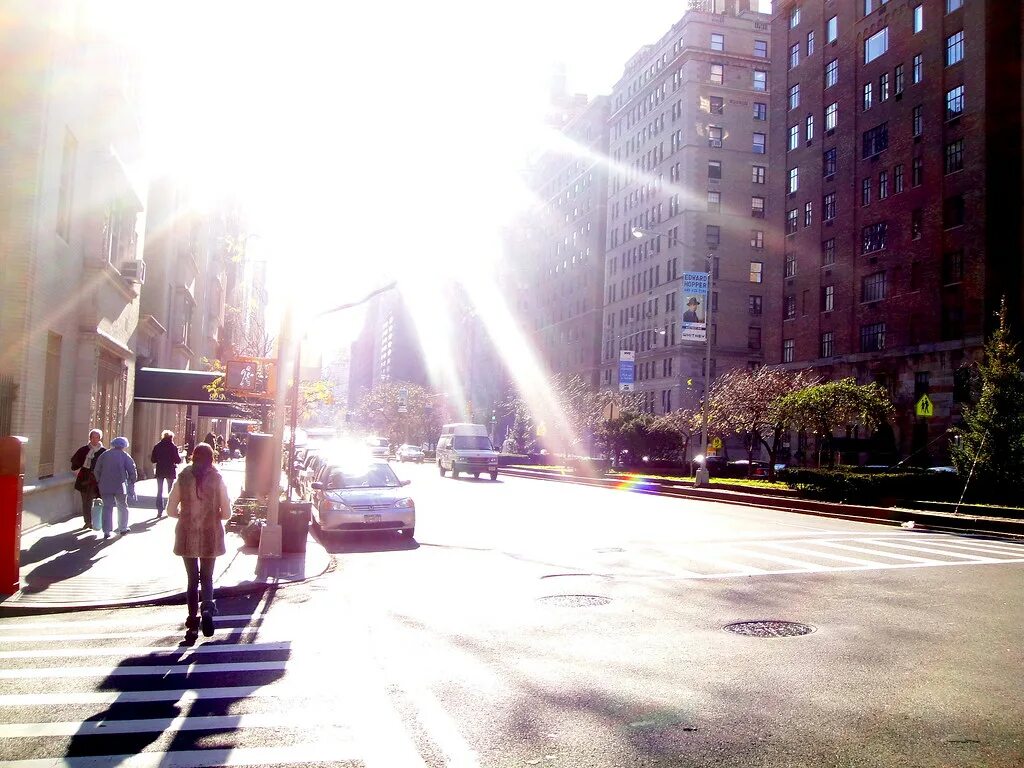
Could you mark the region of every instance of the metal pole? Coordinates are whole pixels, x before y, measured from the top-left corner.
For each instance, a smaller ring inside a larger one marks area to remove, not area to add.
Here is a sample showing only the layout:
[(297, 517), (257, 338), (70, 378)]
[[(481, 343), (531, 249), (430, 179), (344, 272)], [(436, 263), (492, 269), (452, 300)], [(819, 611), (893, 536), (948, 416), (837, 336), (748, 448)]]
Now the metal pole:
[(288, 370), (293, 321), (293, 310), (289, 301), (285, 307), (278, 343), (277, 364), (277, 382), (275, 397), (272, 452), (270, 470), (274, 475), (274, 481), (268, 504), (267, 525), (261, 530), (259, 558), (280, 558), (282, 549), (282, 534), (279, 522), (279, 502), (284, 489), (281, 482), (284, 430), (284, 414), (286, 402), (286, 389), (290, 376)]
[(290, 422), (290, 434), (288, 460), (286, 475), (287, 479), (287, 498), (290, 502), (292, 498), (297, 424), (297, 414), (299, 395), (299, 389), (301, 382), (301, 350), (303, 338), (299, 338), (296, 342), (292, 376), (292, 388)]
[(702, 447), (703, 465), (695, 474), (695, 487), (705, 487), (709, 485), (709, 475), (707, 467), (709, 392), (711, 356), (711, 300), (713, 288), (713, 254), (707, 254), (708, 273), (708, 292), (705, 298), (706, 305), (705, 314), (706, 336), (706, 348), (704, 374), (702, 412)]

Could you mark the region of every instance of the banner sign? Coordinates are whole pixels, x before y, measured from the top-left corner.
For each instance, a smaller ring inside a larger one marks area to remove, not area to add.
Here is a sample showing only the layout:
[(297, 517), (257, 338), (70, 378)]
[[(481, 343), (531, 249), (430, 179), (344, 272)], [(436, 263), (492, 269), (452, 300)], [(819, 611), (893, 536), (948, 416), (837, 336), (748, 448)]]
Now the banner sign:
[(630, 392), (635, 391), (635, 351), (631, 350), (621, 350), (619, 354), (619, 391)]
[(683, 312), (680, 324), (682, 341), (707, 342), (707, 332), (706, 313), (709, 300), (709, 281), (707, 272), (684, 272), (680, 297)]

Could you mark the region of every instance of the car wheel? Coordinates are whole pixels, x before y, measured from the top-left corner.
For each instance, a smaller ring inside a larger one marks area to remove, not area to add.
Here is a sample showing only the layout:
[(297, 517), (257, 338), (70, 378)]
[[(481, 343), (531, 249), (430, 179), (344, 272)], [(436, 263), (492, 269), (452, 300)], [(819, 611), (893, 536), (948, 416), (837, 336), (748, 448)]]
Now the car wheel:
[(407, 529), (402, 529), (400, 535), (402, 539), (409, 540), (413, 540), (415, 533), (415, 528), (405, 528)]
[(479, 479), (479, 473), (472, 473), (473, 478), (475, 479)]
[(446, 472), (442, 465), (440, 461), (438, 463), (438, 467), (439, 473), (441, 477), (444, 477)]
[(496, 481), (498, 477), (498, 473), (497, 472), (494, 472), (490, 473), (490, 478), (492, 481)]
[(456, 468), (457, 467), (453, 464), (451, 471), (452, 479), (458, 479), (458, 478), (460, 474), (460, 470)]

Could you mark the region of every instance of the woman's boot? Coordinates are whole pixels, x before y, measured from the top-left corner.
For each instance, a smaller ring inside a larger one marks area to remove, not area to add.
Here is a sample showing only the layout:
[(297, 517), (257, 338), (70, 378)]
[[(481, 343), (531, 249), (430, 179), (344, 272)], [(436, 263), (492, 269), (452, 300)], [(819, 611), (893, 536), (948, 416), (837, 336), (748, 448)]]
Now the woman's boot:
[(203, 634), (206, 638), (213, 636), (214, 632), (213, 615), (216, 611), (215, 604), (211, 601), (203, 601), (201, 608), (201, 625)]
[(200, 625), (200, 618), (195, 616), (191, 616), (186, 619), (185, 624), (186, 631), (184, 639), (182, 640), (180, 644), (186, 646), (190, 646), (194, 645), (197, 639)]

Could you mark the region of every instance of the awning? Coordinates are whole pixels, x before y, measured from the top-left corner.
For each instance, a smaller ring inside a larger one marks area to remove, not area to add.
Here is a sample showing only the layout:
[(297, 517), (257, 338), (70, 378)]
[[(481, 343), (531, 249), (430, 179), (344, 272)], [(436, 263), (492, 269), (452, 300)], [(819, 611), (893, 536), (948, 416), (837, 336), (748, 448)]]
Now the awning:
[(220, 376), (218, 372), (152, 368), (143, 368), (136, 370), (134, 397), (135, 402), (199, 406), (199, 417), (229, 418), (246, 416), (238, 407), (239, 401), (229, 394), (225, 394), (226, 400), (211, 400), (209, 392), (204, 388)]

